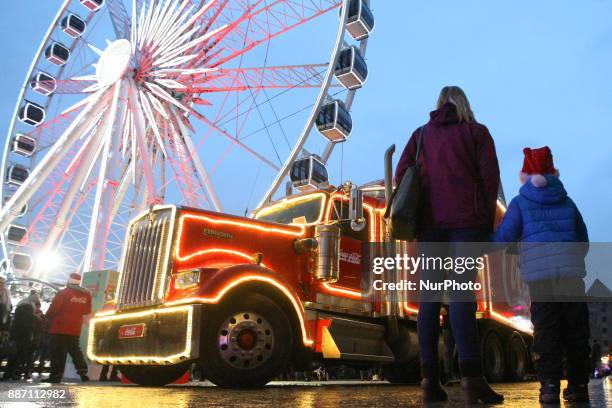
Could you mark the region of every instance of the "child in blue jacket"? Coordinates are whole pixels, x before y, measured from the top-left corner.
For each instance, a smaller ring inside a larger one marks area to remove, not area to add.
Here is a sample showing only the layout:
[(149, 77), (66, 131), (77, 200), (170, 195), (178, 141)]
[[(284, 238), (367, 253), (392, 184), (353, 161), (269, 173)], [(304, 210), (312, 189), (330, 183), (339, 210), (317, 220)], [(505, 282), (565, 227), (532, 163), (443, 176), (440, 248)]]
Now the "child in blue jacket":
[(548, 146), (537, 149), (524, 148), (524, 161), (521, 178), (520, 194), (511, 201), (504, 218), (495, 235), (495, 242), (520, 242), (520, 262), (522, 278), (528, 284), (532, 301), (531, 306), (531, 317), (534, 328), (533, 352), (535, 368), (541, 383), (540, 403), (558, 403), (563, 367), (563, 357), (565, 352), (568, 385), (563, 394), (564, 399), (571, 401), (588, 401), (589, 359), (590, 350), (589, 343), (590, 331), (587, 305), (584, 301), (585, 287), (583, 279), (586, 273), (584, 258), (588, 249), (588, 233), (582, 217), (576, 205), (568, 196), (559, 178), (559, 172), (554, 168), (552, 155)]

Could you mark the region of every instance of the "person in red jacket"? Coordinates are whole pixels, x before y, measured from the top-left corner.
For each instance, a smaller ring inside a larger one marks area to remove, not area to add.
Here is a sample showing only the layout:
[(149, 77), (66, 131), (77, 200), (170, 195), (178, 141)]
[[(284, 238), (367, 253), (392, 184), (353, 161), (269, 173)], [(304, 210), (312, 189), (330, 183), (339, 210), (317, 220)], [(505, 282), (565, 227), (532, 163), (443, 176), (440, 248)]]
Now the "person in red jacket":
[(84, 316), (90, 314), (92, 310), (90, 293), (80, 286), (81, 276), (76, 273), (72, 273), (69, 278), (66, 287), (58, 292), (47, 312), (46, 316), (50, 321), (48, 332), (50, 336), (50, 347), (51, 373), (47, 381), (51, 383), (60, 383), (63, 376), (67, 355), (70, 354), (77, 372), (83, 382), (89, 381), (86, 362), (79, 344), (79, 340)]

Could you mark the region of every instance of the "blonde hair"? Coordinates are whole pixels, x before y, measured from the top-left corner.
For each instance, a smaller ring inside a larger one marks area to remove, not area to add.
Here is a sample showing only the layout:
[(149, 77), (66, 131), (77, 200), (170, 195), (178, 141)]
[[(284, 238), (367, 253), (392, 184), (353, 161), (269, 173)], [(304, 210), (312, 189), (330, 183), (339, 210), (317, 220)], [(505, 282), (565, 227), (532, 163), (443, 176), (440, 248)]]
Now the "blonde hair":
[(455, 105), (460, 121), (469, 123), (476, 122), (475, 116), (471, 109), (469, 101), (463, 90), (457, 86), (446, 86), (441, 91), (437, 103), (437, 109), (441, 108), (444, 104), (449, 103)]

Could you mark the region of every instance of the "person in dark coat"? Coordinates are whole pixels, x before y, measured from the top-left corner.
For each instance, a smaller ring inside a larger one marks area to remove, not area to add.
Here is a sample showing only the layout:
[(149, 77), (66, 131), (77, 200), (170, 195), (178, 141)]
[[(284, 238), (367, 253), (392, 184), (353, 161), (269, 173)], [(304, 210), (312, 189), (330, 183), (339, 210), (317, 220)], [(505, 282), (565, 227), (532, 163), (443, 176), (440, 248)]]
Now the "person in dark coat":
[(27, 369), (31, 361), (33, 350), (33, 339), (36, 319), (35, 314), (35, 304), (41, 302), (37, 294), (34, 292), (19, 302), (16, 308), (10, 332), (10, 338), (16, 346), (16, 353), (9, 358), (3, 380), (20, 379), (21, 373), (25, 374), (26, 380), (28, 377)]
[[(32, 373), (34, 361), (37, 359), (39, 360), (39, 367), (44, 364), (44, 352), (40, 352), (44, 348), (43, 344), (45, 340), (47, 327), (45, 316), (41, 309), (41, 303), (37, 302), (35, 305), (35, 317), (33, 334), (32, 347), (33, 351), (26, 371), (26, 378), (30, 378)], [(38, 370), (40, 375), (42, 370)]]
[(535, 359), (535, 367), (541, 384), (540, 401), (544, 403), (559, 403), (560, 383), (563, 372), (563, 355), (566, 357), (568, 386), (562, 394), (567, 401), (584, 402), (589, 401), (588, 384), (590, 371), (589, 322), (588, 308), (585, 302), (585, 257), (588, 251), (589, 238), (586, 226), (576, 205), (568, 195), (559, 177), (559, 173), (554, 167), (552, 154), (548, 146), (538, 149), (524, 149), (524, 164), (520, 176), (523, 184), (518, 195), (510, 203), (504, 218), (495, 235), (495, 242), (520, 242), (520, 263), (522, 279), (528, 284), (531, 297), (531, 317), (534, 328), (533, 350)]
[(4, 336), (8, 333), (10, 326), (10, 315), (12, 308), (12, 304), (10, 291), (6, 286), (6, 278), (0, 275), (0, 336)]
[[(430, 114), (430, 122), (413, 133), (402, 154), (396, 169), (395, 178), (396, 184), (400, 183), (407, 168), (414, 166), (419, 138), (422, 138), (422, 149), (418, 159), (422, 186), (422, 205), (417, 233), (419, 251), (427, 256), (466, 255), (445, 253), (459, 247), (440, 243), (488, 241), (494, 224), (499, 183), (499, 170), (494, 142), (487, 128), (476, 121), (465, 93), (459, 87), (450, 86), (442, 89), (437, 104), (437, 109)], [(458, 351), (462, 385), (469, 399), (491, 403), (502, 402), (503, 396), (494, 392), (483, 377), (481, 357), (478, 344), (474, 293), (449, 293), (450, 303), (450, 320)], [(440, 383), (438, 357), (439, 321), (441, 302), (440, 293), (421, 293), (417, 326), (420, 350), (422, 378), (422, 394), (425, 402), (445, 401), (448, 397)], [(444, 271), (428, 271), (422, 274), (422, 279), (441, 281), (449, 278)], [(473, 282), (477, 272), (474, 268), (460, 275), (453, 273), (451, 277)]]
[(79, 338), (81, 333), (84, 316), (90, 314), (92, 310), (91, 297), (90, 292), (80, 286), (81, 276), (76, 273), (71, 273), (66, 286), (56, 294), (46, 314), (47, 319), (50, 319), (49, 331), (50, 337), (50, 347), (51, 371), (50, 376), (46, 381), (52, 383), (60, 383), (63, 376), (67, 355), (70, 354), (77, 372), (83, 382), (90, 381), (87, 372), (87, 365), (82, 351), (79, 344)]

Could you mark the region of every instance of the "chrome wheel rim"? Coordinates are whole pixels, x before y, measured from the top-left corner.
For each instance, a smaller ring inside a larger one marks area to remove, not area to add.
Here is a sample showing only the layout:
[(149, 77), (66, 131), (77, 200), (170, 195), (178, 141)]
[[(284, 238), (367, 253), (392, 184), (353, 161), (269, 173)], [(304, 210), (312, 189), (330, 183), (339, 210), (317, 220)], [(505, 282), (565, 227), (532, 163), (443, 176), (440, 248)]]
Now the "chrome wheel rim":
[(241, 312), (227, 318), (220, 327), (218, 334), (218, 348), (222, 359), (229, 365), (235, 368), (242, 369), (252, 369), (263, 364), (270, 358), (274, 345), (274, 333), (272, 327), (268, 321), (262, 316), (252, 312)]

